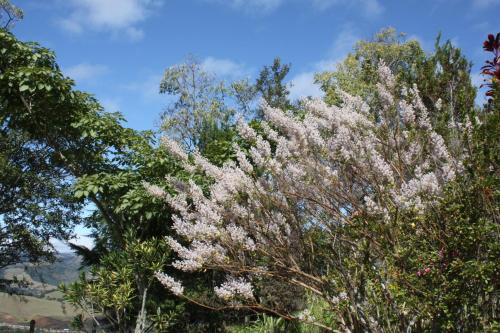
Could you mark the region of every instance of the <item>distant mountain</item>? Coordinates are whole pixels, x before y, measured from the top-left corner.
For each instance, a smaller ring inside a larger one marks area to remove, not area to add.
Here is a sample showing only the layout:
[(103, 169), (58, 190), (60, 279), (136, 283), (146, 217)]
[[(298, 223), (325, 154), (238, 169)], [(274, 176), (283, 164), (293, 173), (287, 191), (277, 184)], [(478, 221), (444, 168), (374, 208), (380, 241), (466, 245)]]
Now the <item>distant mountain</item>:
[(20, 278), (24, 277), (36, 283), (46, 284), (54, 286), (57, 286), (61, 283), (71, 283), (78, 279), (79, 273), (80, 275), (81, 258), (72, 253), (64, 253), (58, 255), (56, 261), (53, 263), (43, 263), (39, 264), (23, 263), (9, 266), (0, 270), (0, 278), (12, 279), (14, 275)]
[(81, 258), (71, 253), (64, 253), (57, 256), (57, 260), (53, 263), (43, 263), (35, 265), (30, 263), (23, 263), (9, 266), (0, 270), (0, 279), (13, 280), (14, 278), (27, 282), (27, 284), (21, 284), (13, 283), (0, 290), (0, 332), (4, 332), (1, 325), (16, 324), (26, 325), (31, 319), (35, 319), (39, 328), (69, 329), (71, 320), (77, 313), (73, 308), (63, 301), (63, 294), (56, 287), (62, 283), (70, 283), (78, 279), (80, 272)]
[(80, 274), (81, 258), (72, 253), (59, 254), (55, 263), (48, 263), (37, 265), (27, 265), (25, 269), (27, 273), (31, 276), (33, 280), (39, 282), (57, 286), (61, 283), (71, 283), (78, 279)]

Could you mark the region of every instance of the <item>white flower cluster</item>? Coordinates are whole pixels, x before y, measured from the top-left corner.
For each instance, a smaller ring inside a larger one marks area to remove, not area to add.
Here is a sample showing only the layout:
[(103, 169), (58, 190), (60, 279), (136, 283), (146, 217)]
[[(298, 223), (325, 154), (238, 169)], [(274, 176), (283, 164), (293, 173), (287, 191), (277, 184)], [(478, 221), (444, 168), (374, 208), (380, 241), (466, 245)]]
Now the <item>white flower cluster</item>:
[(171, 237), (166, 237), (167, 243), (178, 255), (182, 259), (173, 262), (173, 266), (178, 269), (189, 272), (201, 269), (203, 265), (210, 262), (215, 264), (223, 262), (225, 258), (225, 249), (219, 245), (204, 241), (194, 240), (189, 248), (183, 246)]
[(153, 196), (159, 198), (165, 198), (166, 194), (164, 190), (158, 186), (156, 185), (150, 184), (146, 182), (144, 182), (143, 185), (147, 192)]
[(245, 300), (250, 300), (254, 298), (252, 285), (242, 277), (236, 278), (230, 275), (225, 282), (219, 287), (215, 287), (214, 290), (215, 294), (220, 298), (226, 301), (236, 300), (234, 299), (242, 298)]
[(163, 137), (161, 141), (162, 143), (168, 150), (172, 155), (182, 160), (186, 160), (188, 159), (188, 155), (176, 141), (168, 139), (167, 137)]
[(183, 294), (184, 290), (183, 286), (177, 281), (171, 277), (165, 274), (160, 272), (155, 272), (155, 276), (160, 282), (161, 283), (174, 294), (178, 296), (180, 296)]

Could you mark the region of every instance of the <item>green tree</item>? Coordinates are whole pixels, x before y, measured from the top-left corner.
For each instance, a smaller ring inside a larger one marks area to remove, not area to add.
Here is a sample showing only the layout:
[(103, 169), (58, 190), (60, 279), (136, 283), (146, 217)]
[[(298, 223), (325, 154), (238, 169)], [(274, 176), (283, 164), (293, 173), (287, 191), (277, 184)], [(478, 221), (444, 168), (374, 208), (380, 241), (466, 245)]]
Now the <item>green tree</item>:
[(169, 95), (175, 98), (162, 115), (162, 133), (181, 143), (189, 152), (198, 151), (212, 161), (220, 165), (234, 156), (232, 145), (234, 141), (234, 128), (235, 120), (241, 117), (245, 119), (251, 118), (255, 115), (254, 103), (257, 92), (255, 86), (249, 83), (248, 79), (242, 79), (227, 83), (218, 79), (214, 73), (207, 72), (203, 67), (193, 56), (189, 56), (184, 63), (170, 67), (165, 71), (164, 76), (160, 84), (160, 93)]
[(381, 60), (395, 73), (400, 77), (403, 76), (406, 82), (415, 76), (415, 65), (421, 63), (425, 58), (425, 54), (417, 41), (413, 40), (405, 41), (403, 33), (398, 33), (392, 28), (387, 28), (376, 34), (372, 40), (361, 40), (356, 43), (352, 52), (343, 61), (339, 63), (335, 71), (327, 71), (316, 75), (316, 82), (320, 84), (321, 88), (325, 93), (325, 101), (330, 104), (337, 104), (341, 98), (340, 93), (344, 91), (350, 94), (360, 96), (369, 101), (375, 99), (373, 95), (376, 91), (375, 87), (377, 82), (377, 69)]
[(167, 107), (162, 117), (162, 129), (166, 134), (180, 142), (191, 152), (196, 148), (203, 150), (209, 137), (230, 124), (236, 110), (229, 108), (226, 101), (230, 92), (222, 81), (217, 81), (214, 75), (205, 71), (202, 66), (194, 57), (190, 56), (184, 63), (170, 67), (165, 72), (160, 85), (160, 93), (171, 95), (177, 98), (172, 104)]
[(120, 251), (112, 251), (102, 257), (99, 265), (93, 265), (88, 276), (82, 273), (79, 280), (66, 286), (62, 284), (60, 288), (65, 294), (65, 300), (78, 307), (103, 330), (115, 332), (147, 332), (152, 330), (164, 332), (176, 324), (179, 315), (183, 309), (182, 305), (168, 298), (155, 279), (154, 272), (163, 269), (170, 260), (169, 250), (157, 239), (152, 237), (142, 242), (134, 233), (130, 232), (124, 235), (125, 244)]
[[(288, 110), (292, 109), (292, 104), (289, 98), (290, 91), (289, 90), (289, 86), (284, 81), (290, 70), (291, 65), (282, 63), (280, 58), (278, 57), (273, 60), (273, 64), (270, 66), (264, 66), (257, 79), (255, 85), (255, 89), (270, 107), (280, 108), (283, 110)], [(257, 118), (262, 118), (262, 111), (257, 112)]]
[[(151, 132), (133, 135), (137, 140), (127, 150), (115, 156), (115, 162), (121, 167), (85, 175), (79, 178), (74, 186), (75, 195), (79, 198), (98, 203), (92, 214), (87, 220), (87, 226), (91, 228), (95, 246), (91, 249), (73, 244), (72, 248), (83, 257), (84, 263), (90, 267), (92, 275), (82, 276), (80, 280), (62, 289), (68, 301), (88, 313), (90, 308), (101, 309), (106, 316), (108, 325), (104, 325), (107, 331), (127, 332), (136, 330), (141, 333), (154, 326), (163, 325), (171, 326), (176, 315), (184, 305), (159, 289), (159, 283), (152, 275), (157, 269), (171, 263), (173, 259), (167, 248), (157, 249), (157, 240), (171, 233), (170, 210), (165, 204), (149, 195), (144, 186), (145, 179), (152, 184), (161, 182), (165, 174), (182, 176), (183, 172), (182, 168), (172, 160), (169, 154), (159, 146), (155, 136)], [(110, 297), (116, 293), (128, 296), (122, 299)], [(125, 134), (121, 131), (117, 136)]]
[[(0, 126), (0, 167), (1, 187), (0, 202), (1, 226), (0, 239), (3, 255), (0, 261), (1, 266), (28, 259), (32, 261), (51, 257), (53, 250), (49, 242), (50, 238), (68, 239), (73, 224), (82, 222), (80, 212), (83, 202), (72, 197), (72, 185), (77, 177), (85, 175), (118, 168), (114, 160), (116, 153), (123, 151), (132, 139), (129, 135), (131, 131), (120, 126), (120, 118), (115, 114), (107, 114), (92, 96), (73, 89), (74, 83), (61, 72), (51, 51), (36, 44), (18, 41), (10, 32), (2, 29), (0, 33)], [(95, 197), (91, 200), (99, 206)], [(118, 131), (127, 135), (117, 135)]]

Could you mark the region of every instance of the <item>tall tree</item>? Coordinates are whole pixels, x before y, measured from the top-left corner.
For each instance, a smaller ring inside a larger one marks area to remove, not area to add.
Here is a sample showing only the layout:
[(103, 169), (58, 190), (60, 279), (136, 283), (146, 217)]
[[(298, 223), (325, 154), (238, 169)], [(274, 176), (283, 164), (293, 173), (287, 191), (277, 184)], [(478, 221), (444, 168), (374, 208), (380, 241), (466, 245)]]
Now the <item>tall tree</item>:
[(88, 173), (115, 167), (108, 154), (122, 149), (124, 143), (112, 135), (117, 131), (112, 127), (120, 127), (114, 115), (106, 114), (92, 96), (73, 89), (73, 81), (65, 77), (57, 65), (53, 53), (35, 43), (26, 43), (19, 41), (7, 30), (0, 30), (0, 110), (1, 180), (2, 192), (0, 200), (1, 228), (1, 240), (5, 255), (0, 260), (4, 265), (27, 259), (34, 260), (51, 255), (53, 251), (49, 242), (50, 237), (67, 239), (72, 224), (81, 222), (79, 211), (82, 203), (71, 197), (71, 186), (75, 178)]
[(162, 117), (162, 128), (166, 134), (180, 142), (190, 151), (203, 148), (207, 141), (207, 137), (230, 124), (235, 110), (228, 107), (226, 99), (230, 93), (222, 81), (217, 81), (214, 75), (205, 71), (200, 64), (194, 57), (190, 56), (184, 63), (170, 67), (165, 72), (160, 85), (160, 93), (169, 94), (177, 98), (172, 104), (168, 105)]
[[(255, 89), (267, 103), (268, 105), (285, 110), (289, 110), (293, 107), (289, 97), (290, 92), (289, 87), (284, 81), (290, 70), (291, 65), (282, 63), (280, 58), (278, 57), (273, 60), (272, 66), (264, 66), (257, 79), (255, 85)], [(258, 118), (262, 118), (262, 110), (257, 114)]]
[(254, 85), (251, 85), (247, 79), (236, 80), (229, 83), (218, 79), (215, 73), (208, 72), (203, 67), (193, 56), (189, 56), (184, 63), (170, 67), (165, 71), (164, 76), (160, 84), (160, 93), (167, 94), (175, 98), (173, 102), (167, 106), (165, 111), (162, 115), (162, 123), (161, 127), (163, 134), (181, 143), (188, 152), (198, 151), (212, 161), (221, 164), (234, 156), (232, 147), (234, 134), (234, 123), (237, 118), (251, 119), (255, 115), (254, 102), (257, 93)]
[[(69, 240), (74, 224), (84, 222), (96, 231), (96, 246), (92, 249), (73, 246), (84, 258), (85, 263), (95, 265), (93, 269), (108, 269), (109, 274), (114, 273), (109, 258), (129, 259), (142, 250), (146, 251), (151, 238), (164, 235), (169, 225), (164, 219), (168, 212), (162, 203), (151, 199), (146, 193), (142, 184), (143, 180), (168, 173), (175, 165), (164, 151), (156, 148), (152, 133), (141, 133), (122, 126), (123, 118), (118, 113), (107, 113), (92, 96), (74, 89), (72, 80), (65, 77), (58, 67), (53, 53), (35, 43), (26, 43), (18, 40), (9, 32), (0, 30), (0, 146), (0, 184), (2, 191), (0, 198), (1, 229), (0, 238), (0, 266), (28, 260), (33, 261), (53, 259), (54, 251), (50, 242), (51, 238)], [(142, 266), (129, 266), (130, 274), (118, 280), (128, 284), (133, 299), (127, 306), (131, 313), (126, 319), (129, 325), (135, 326), (137, 317), (147, 312), (151, 315), (156, 314), (156, 300), (165, 301), (161, 293), (154, 293), (144, 268), (165, 263), (144, 253)], [(132, 245), (124, 236), (132, 232), (137, 238), (140, 245)], [(95, 211), (86, 218), (83, 209), (89, 202)], [(75, 288), (90, 287), (93, 279), (85, 280)], [(142, 312), (141, 302), (143, 295), (148, 305)], [(123, 320), (116, 327), (123, 327)]]

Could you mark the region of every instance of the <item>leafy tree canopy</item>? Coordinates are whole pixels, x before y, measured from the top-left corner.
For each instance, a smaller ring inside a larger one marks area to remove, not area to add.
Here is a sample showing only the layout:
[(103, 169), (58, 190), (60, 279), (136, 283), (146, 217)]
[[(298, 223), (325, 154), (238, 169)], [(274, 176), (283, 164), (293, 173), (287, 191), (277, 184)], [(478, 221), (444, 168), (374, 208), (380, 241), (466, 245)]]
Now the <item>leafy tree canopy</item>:
[[(0, 195), (0, 246), (4, 254), (0, 260), (0, 267), (27, 259), (33, 261), (51, 257), (53, 250), (49, 242), (50, 238), (69, 239), (73, 225), (82, 222), (83, 200), (72, 196), (72, 187), (77, 177), (120, 169), (132, 146), (140, 143), (144, 138), (134, 131), (123, 127), (121, 114), (106, 113), (97, 101), (90, 95), (74, 89), (74, 82), (62, 73), (51, 51), (35, 43), (18, 41), (10, 32), (2, 29), (0, 33), (0, 128), (0, 184), (2, 191)], [(97, 207), (102, 206), (93, 191), (86, 194)]]

